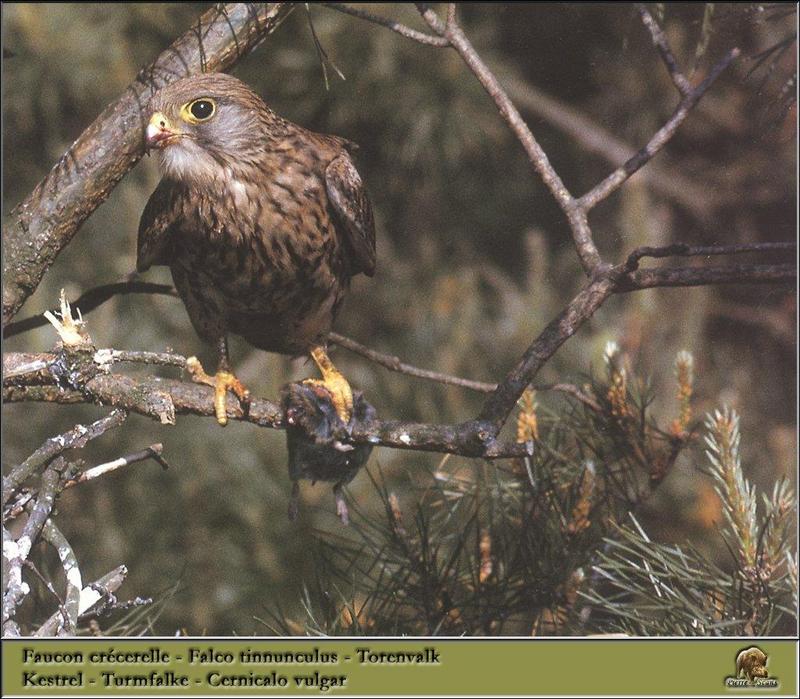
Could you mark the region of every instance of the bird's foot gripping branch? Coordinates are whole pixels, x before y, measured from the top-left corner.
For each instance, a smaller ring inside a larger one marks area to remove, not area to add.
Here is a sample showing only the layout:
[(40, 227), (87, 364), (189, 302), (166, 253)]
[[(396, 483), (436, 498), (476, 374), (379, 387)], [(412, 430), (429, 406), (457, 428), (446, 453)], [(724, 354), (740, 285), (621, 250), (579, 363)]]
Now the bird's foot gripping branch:
[[(186, 370), (190, 377), (192, 360), (176, 353), (110, 349), (97, 349), (87, 330), (79, 310), (75, 319), (62, 291), (60, 319), (48, 311), (46, 316), (57, 329), (61, 341), (52, 352), (38, 353), (9, 352), (3, 355), (3, 397), (6, 402), (90, 403), (119, 407), (157, 420), (163, 424), (175, 424), (176, 416), (184, 414), (219, 417), (218, 394), (215, 387), (193, 381), (142, 375), (132, 376), (111, 371), (113, 365), (128, 364), (169, 366)], [(284, 389), (283, 405), (253, 396), (245, 406), (231, 393), (225, 395), (225, 414), (228, 420), (243, 421), (262, 427), (282, 429), (288, 426), (287, 412), (289, 408), (296, 421), (301, 405), (310, 406), (322, 416), (327, 416), (331, 421), (323, 426), (319, 415), (296, 425), (319, 443), (321, 433), (327, 433), (344, 445), (372, 447), (379, 446), (408, 450), (428, 451), (491, 459), (529, 456), (533, 445), (499, 441), (496, 426), (485, 420), (472, 420), (452, 425), (445, 425), (378, 420), (373, 408), (355, 393), (351, 417), (345, 428), (338, 401), (325, 383), (312, 380)], [(47, 323), (31, 318), (18, 323), (23, 331)], [(5, 335), (17, 334), (10, 325)], [(163, 293), (148, 288), (144, 293)]]
[(341, 491), (342, 487), (351, 481), (368, 460), (373, 448), (372, 444), (353, 445), (348, 443), (353, 426), (375, 419), (376, 412), (359, 391), (353, 395), (353, 408), (348, 425), (343, 422), (336, 408), (333, 395), (320, 383), (290, 383), (283, 389), (281, 404), (284, 412), (287, 437), (289, 475), (294, 483), (292, 498), (289, 508), (290, 519), (295, 519), (298, 513), (299, 479), (334, 483), (333, 489), (337, 504), (337, 512), (343, 523), (348, 524), (348, 510)]
[[(287, 384), (282, 391), (280, 405), (254, 397), (246, 410), (234, 396), (226, 396), (225, 410), (227, 418), (250, 422), (263, 427), (286, 428), (289, 476), (295, 483), (294, 496), (288, 512), (293, 519), (297, 514), (298, 480), (334, 482), (337, 512), (344, 523), (348, 523), (348, 512), (341, 488), (352, 480), (367, 461), (375, 445), (457, 453), (488, 458), (530, 454), (531, 444), (499, 445), (489, 424), (473, 423), (451, 426), (418, 425), (377, 420), (376, 411), (360, 392), (353, 393), (353, 406), (347, 424), (343, 421), (335, 396), (321, 380)], [(111, 367), (122, 362), (180, 367), (191, 374), (192, 360), (172, 353), (143, 352), (96, 348), (79, 311), (76, 318), (62, 291), (59, 317), (49, 311), (46, 315), (58, 333), (60, 341), (51, 353), (9, 353), (4, 356), (3, 396), (7, 402), (38, 401), (60, 403), (93, 403), (112, 406), (153, 418), (166, 425), (174, 425), (178, 414), (219, 416), (219, 393), (209, 384), (148, 376), (132, 376), (112, 372)]]

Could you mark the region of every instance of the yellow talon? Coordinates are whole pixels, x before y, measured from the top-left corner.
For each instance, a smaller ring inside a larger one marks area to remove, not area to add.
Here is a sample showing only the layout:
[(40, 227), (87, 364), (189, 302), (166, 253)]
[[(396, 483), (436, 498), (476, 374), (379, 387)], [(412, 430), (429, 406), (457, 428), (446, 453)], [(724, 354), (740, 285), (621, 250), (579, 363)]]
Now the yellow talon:
[(321, 385), (331, 394), (331, 400), (339, 416), (347, 426), (353, 411), (353, 396), (351, 387), (345, 377), (335, 368), (323, 347), (316, 347), (309, 353), (322, 374), (322, 380), (308, 379), (302, 383)]
[(208, 375), (204, 370), (200, 362), (195, 356), (187, 358), (186, 368), (194, 382), (212, 386), (215, 390), (214, 404), (216, 417), (220, 426), (225, 426), (228, 421), (226, 406), (227, 391), (231, 390), (236, 396), (242, 405), (245, 412), (250, 402), (250, 393), (233, 373), (226, 371), (219, 371), (213, 376)]

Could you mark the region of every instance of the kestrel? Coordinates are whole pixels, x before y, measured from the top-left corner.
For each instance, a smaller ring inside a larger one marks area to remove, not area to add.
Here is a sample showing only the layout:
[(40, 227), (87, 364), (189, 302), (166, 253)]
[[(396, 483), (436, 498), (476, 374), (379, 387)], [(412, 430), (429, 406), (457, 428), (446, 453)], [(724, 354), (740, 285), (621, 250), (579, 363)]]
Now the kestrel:
[(351, 387), (326, 356), (326, 339), (353, 276), (374, 274), (376, 253), (373, 214), (363, 184), (349, 154), (356, 145), (340, 137), (313, 133), (277, 115), (244, 82), (225, 74), (202, 74), (181, 79), (162, 88), (151, 100), (145, 144), (159, 150), (162, 179), (146, 205), (139, 225), (137, 268), (141, 273), (153, 265), (169, 265), (176, 288), (200, 337), (218, 349), (217, 375), (208, 377), (194, 356), (187, 363), (194, 380), (215, 386), (215, 414), (220, 425), (226, 424), (226, 392), (231, 389), (246, 410), (250, 394), (231, 371), (227, 340), (229, 333), (238, 334), (259, 349), (292, 355), (310, 354), (324, 378), (307, 381), (326, 387), (339, 416), (347, 425), (354, 409)]

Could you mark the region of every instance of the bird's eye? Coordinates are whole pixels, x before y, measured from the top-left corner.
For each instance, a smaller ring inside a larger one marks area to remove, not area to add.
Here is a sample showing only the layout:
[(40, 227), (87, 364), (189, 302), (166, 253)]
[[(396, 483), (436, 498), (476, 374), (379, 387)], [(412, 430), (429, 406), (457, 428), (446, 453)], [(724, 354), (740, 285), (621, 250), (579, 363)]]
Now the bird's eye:
[(199, 123), (209, 120), (214, 114), (216, 110), (215, 102), (209, 98), (201, 98), (193, 101), (184, 106), (181, 111), (186, 121), (193, 123)]

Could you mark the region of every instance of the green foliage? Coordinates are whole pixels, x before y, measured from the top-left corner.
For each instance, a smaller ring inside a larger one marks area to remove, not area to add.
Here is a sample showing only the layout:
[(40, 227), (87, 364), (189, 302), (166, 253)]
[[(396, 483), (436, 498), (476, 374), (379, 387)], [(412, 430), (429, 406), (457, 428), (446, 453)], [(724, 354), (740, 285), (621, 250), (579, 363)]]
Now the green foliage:
[(595, 567), (595, 585), (581, 593), (588, 603), (597, 607), (603, 617), (603, 630), (621, 631), (637, 635), (762, 635), (791, 634), (797, 620), (797, 576), (791, 536), (795, 494), (786, 481), (776, 483), (771, 496), (762, 493), (762, 510), (759, 514), (755, 486), (744, 477), (739, 456), (740, 439), (738, 414), (728, 409), (707, 416), (706, 452), (725, 521), (721, 536), (730, 555), (725, 567), (717, 566), (691, 545), (671, 546), (653, 542), (631, 513), (633, 525), (616, 526), (613, 537), (608, 538)]
[[(369, 514), (356, 506), (352, 531), (318, 532), (314, 584), (306, 587), (302, 599), (305, 619), (297, 621), (274, 609), (268, 627), (271, 632), (319, 635), (464, 635), (625, 633), (635, 635), (760, 635), (786, 632), (796, 618), (797, 583), (790, 532), (795, 494), (785, 481), (776, 485), (771, 497), (764, 497), (762, 514), (757, 513), (755, 488), (744, 478), (739, 457), (738, 415), (726, 409), (706, 421), (709, 460), (726, 524), (721, 537), (731, 556), (722, 566), (714, 563), (688, 541), (679, 546), (653, 542), (633, 514), (665, 477), (691, 436), (683, 429), (670, 436), (651, 416), (652, 389), (632, 373), (627, 361), (613, 342), (605, 353), (606, 377), (585, 386), (598, 407), (561, 405), (558, 411), (538, 417), (532, 396), (523, 399), (517, 428), (520, 440), (537, 434), (535, 454), (529, 461), (505, 466), (488, 463), (459, 468), (446, 458), (402, 504), (379, 469), (370, 475), (384, 511)], [(689, 411), (692, 357), (683, 351), (676, 362), (683, 419)]]

